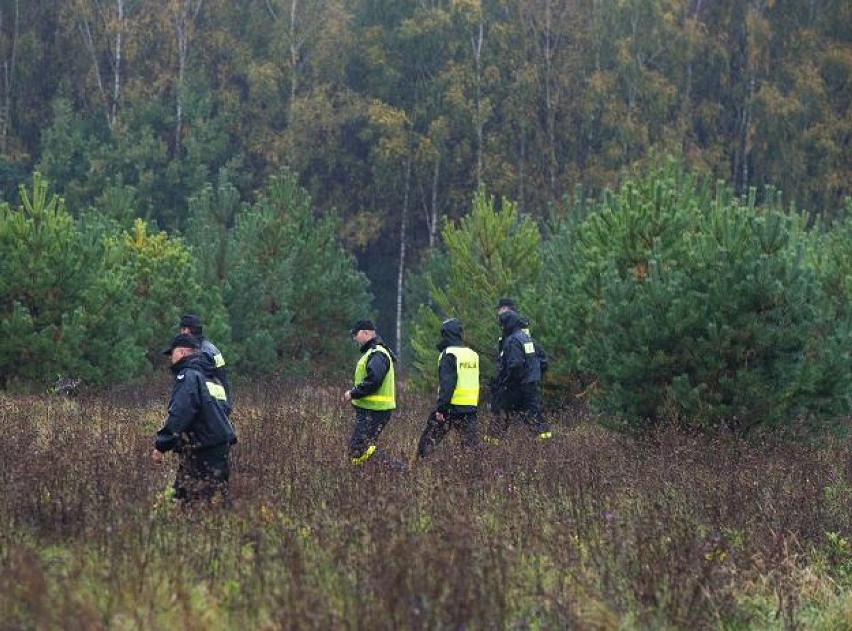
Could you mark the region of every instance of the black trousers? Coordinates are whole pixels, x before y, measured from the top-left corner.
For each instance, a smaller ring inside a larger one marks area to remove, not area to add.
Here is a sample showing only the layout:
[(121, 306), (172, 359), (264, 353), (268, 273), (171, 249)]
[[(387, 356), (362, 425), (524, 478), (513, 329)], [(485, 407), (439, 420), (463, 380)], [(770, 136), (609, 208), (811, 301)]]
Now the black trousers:
[(505, 389), (495, 393), (492, 402), (492, 417), (489, 429), (489, 435), (496, 438), (501, 438), (506, 434), (511, 424), (516, 420), (523, 422), (531, 432), (537, 435), (550, 431), (550, 425), (543, 419), (540, 408), (538, 382), (531, 382)]
[(459, 434), (465, 448), (476, 448), (479, 444), (477, 432), (477, 415), (475, 411), (468, 413), (448, 413), (443, 422), (438, 422), (433, 412), (429, 418), (419, 440), (417, 453), (420, 458), (424, 457), (438, 446), (451, 430), (455, 429)]
[(228, 499), (229, 469), (229, 457), (230, 445), (219, 446), (198, 451), (185, 452), (181, 454), (174, 487), (174, 499), (184, 503), (191, 503), (199, 501), (209, 502), (218, 496), (224, 501)]
[(349, 442), (349, 452), (351, 458), (355, 459), (363, 457), (371, 445), (375, 447), (378, 437), (391, 418), (392, 410), (368, 410), (363, 408), (355, 407), (355, 422)]

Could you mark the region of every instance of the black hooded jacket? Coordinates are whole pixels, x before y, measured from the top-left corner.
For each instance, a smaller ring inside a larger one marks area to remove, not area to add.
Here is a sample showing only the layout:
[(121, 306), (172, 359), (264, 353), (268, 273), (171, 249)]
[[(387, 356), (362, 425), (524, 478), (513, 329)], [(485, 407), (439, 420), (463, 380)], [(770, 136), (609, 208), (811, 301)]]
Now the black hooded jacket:
[[(390, 368), (390, 362), (383, 352), (376, 352), (371, 354), (366, 367), (366, 375), (363, 380), (359, 383), (350, 391), (352, 400), (364, 397), (374, 393), (378, 390)], [(395, 363), (397, 360), (396, 356), (392, 350), (380, 336), (377, 335), (360, 347), (360, 351), (362, 355), (377, 346), (382, 346), (388, 353)]]
[[(547, 355), (539, 343), (533, 338), (532, 340), (535, 348), (536, 354), (539, 360), (542, 379), (547, 371), (549, 364)], [(504, 338), (502, 332), (497, 344), (497, 365), (498, 373), (499, 375), (503, 344)], [(531, 337), (528, 320), (518, 313), (521, 324), (521, 328)]]
[(213, 376), (220, 381), (225, 390), (227, 396), (226, 409), (227, 413), (230, 417), (233, 407), (232, 391), (229, 379), (228, 372), (225, 368), (224, 358), (218, 348), (208, 339), (200, 335), (196, 335), (201, 345), (201, 352), (211, 360), (213, 368)]
[(226, 412), (226, 401), (222, 398), (218, 398), (212, 394), (223, 387), (214, 376), (215, 368), (212, 361), (203, 353), (196, 353), (184, 357), (171, 367), (175, 379), (168, 409), (168, 416), (163, 427), (156, 433), (155, 448), (162, 452), (173, 450), (177, 452), (196, 451), (232, 443), (236, 437), (235, 432)]
[(438, 369), (439, 389), (436, 410), (442, 414), (453, 413), (468, 413), (477, 411), (477, 406), (463, 406), (450, 404), (455, 389), (458, 377), (457, 372), (456, 357), (451, 353), (445, 352), (448, 347), (454, 346), (467, 347), (462, 338), (462, 326), (458, 319), (450, 319), (443, 323), (441, 329), (441, 341), (436, 348), (441, 352)]
[(510, 388), (523, 384), (541, 381), (542, 373), (540, 359), (533, 341), (525, 331), (526, 322), (514, 311), (506, 311), (498, 317), (503, 333), (503, 340), (501, 346), (501, 353), (498, 363), (498, 374), (497, 381), (500, 386)]

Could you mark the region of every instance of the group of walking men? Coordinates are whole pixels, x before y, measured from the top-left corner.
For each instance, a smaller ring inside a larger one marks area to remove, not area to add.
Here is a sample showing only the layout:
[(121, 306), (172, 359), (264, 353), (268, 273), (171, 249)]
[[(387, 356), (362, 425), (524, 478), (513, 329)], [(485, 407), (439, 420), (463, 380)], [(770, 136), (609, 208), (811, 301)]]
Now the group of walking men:
[[(202, 321), (197, 315), (188, 314), (181, 317), (178, 332), (163, 353), (169, 357), (174, 380), (166, 421), (156, 435), (151, 458), (156, 463), (162, 462), (164, 452), (173, 451), (179, 455), (179, 466), (173, 488), (175, 499), (184, 502), (227, 497), (230, 468), (228, 452), (237, 439), (230, 417), (232, 408), (231, 390), (222, 354), (203, 334)], [(525, 320), (516, 312), (511, 299), (501, 299), (496, 307), (502, 332), (498, 342), (497, 373), (490, 383), (492, 418), (485, 442), (497, 443), (504, 437), (515, 419), (522, 421), (537, 438), (551, 438), (550, 426), (542, 419), (539, 402), (539, 385), (546, 368), (546, 356), (531, 337)], [(454, 317), (442, 322), (440, 333), (438, 371), (439, 387), (437, 401), (418, 442), (417, 455), (424, 458), (455, 428), (465, 448), (474, 448), (480, 445), (477, 426), (480, 392), (479, 355), (465, 343), (462, 323)], [(343, 392), (343, 401), (352, 403), (355, 411), (355, 422), (348, 445), (352, 464), (361, 465), (377, 453), (388, 459), (377, 443), (380, 434), (387, 425), (396, 406), (395, 354), (378, 334), (371, 320), (359, 320), (349, 330), (362, 355), (356, 364), (352, 387)]]
[[(545, 354), (531, 337), (525, 320), (515, 311), (513, 301), (504, 298), (498, 302), (497, 311), (502, 334), (498, 340), (497, 373), (491, 382), (491, 423), (484, 441), (497, 444), (505, 436), (514, 420), (521, 420), (536, 437), (546, 439), (552, 436), (550, 426), (542, 418), (539, 399), (540, 382), (547, 366)], [(478, 354), (465, 343), (462, 323), (455, 317), (442, 322), (440, 333), (438, 371), (439, 388), (436, 404), (420, 437), (417, 452), (419, 458), (426, 457), (454, 428), (459, 434), (465, 448), (479, 447), (477, 414), (479, 406), (480, 379)], [(394, 364), (396, 360), (394, 353), (377, 333), (372, 321), (360, 320), (349, 330), (362, 354), (355, 368), (354, 387), (343, 392), (343, 402), (351, 402), (355, 409), (355, 422), (349, 445), (350, 456), (353, 464), (362, 464), (377, 452), (387, 458), (377, 445), (378, 437), (386, 426), (396, 406)]]

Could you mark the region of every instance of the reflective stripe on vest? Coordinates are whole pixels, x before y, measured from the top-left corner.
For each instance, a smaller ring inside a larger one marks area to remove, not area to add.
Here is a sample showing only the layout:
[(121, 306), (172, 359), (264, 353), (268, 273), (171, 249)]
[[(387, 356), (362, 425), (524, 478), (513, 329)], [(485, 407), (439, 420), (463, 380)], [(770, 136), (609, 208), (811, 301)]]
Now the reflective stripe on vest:
[(479, 375), (478, 354), (470, 348), (457, 346), (450, 346), (445, 349), (444, 353), (452, 354), (456, 359), (457, 380), (450, 403), (459, 406), (477, 406), (479, 393)]
[(387, 357), (389, 364), (388, 372), (376, 392), (361, 398), (352, 399), (352, 404), (361, 408), (373, 410), (390, 410), (395, 409), (395, 382), (393, 361), (388, 351), (382, 346), (375, 346), (367, 351), (360, 359), (355, 368), (354, 382), (356, 386), (363, 381), (367, 373), (367, 364), (371, 355), (377, 352), (381, 352)]
[(227, 398), (225, 390), (223, 386), (217, 383), (210, 381), (206, 381), (206, 385), (209, 393), (215, 399), (223, 401), (227, 401)]

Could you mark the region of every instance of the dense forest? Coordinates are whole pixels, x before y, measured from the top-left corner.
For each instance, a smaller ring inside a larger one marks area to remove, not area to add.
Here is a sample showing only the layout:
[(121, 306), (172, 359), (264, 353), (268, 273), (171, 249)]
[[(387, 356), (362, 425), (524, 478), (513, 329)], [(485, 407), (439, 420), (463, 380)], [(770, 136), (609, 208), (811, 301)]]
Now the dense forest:
[[(370, 309), (390, 341), (417, 337), (419, 304), (435, 305), (434, 286), (447, 283), (446, 238), (483, 191), (511, 205), (513, 221), (533, 222), (544, 237), (534, 265), (488, 284), (470, 318), (491, 306), (497, 292), (520, 293), (531, 311), (557, 335), (554, 300), (539, 307), (526, 286), (559, 292), (559, 283), (538, 274), (560, 266), (553, 244), (576, 242), (571, 226), (589, 205), (672, 157), (683, 169), (724, 185), (738, 208), (768, 206), (808, 211), (808, 226), (829, 227), (847, 215), (852, 152), (852, 4), (840, 0), (167, 0), (0, 0), (0, 199), (6, 202), (5, 222), (45, 213), (59, 221), (52, 237), (34, 237), (23, 224), (6, 229), (4, 250), (27, 262), (38, 239), (51, 240), (55, 257), (42, 268), (76, 269), (88, 260), (107, 260), (104, 268), (40, 290), (46, 303), (60, 296), (82, 306), (79, 314), (33, 306), (29, 290), (6, 280), (3, 290), (4, 333), (17, 339), (33, 331), (43, 348), (92, 330), (107, 331), (118, 324), (83, 307), (112, 295), (143, 328), (122, 370), (137, 371), (182, 307), (205, 311), (213, 332), (236, 359), (251, 356), (259, 370), (315, 364), (317, 349), (350, 319)], [(38, 375), (8, 368), (22, 351), (0, 347), (1, 381)], [(187, 276), (157, 289), (156, 275), (171, 267)], [(126, 338), (118, 326), (102, 344), (114, 348)], [(576, 372), (579, 363), (557, 348), (557, 358)], [(663, 189), (692, 198), (670, 179)], [(129, 284), (133, 295), (117, 298), (119, 288)], [(334, 352), (322, 352), (325, 363), (338, 361)]]
[(442, 218), (462, 215), (479, 184), (517, 202), (521, 211), (540, 216), (582, 184), (591, 193), (615, 184), (623, 170), (661, 152), (683, 156), (688, 164), (730, 182), (738, 193), (773, 183), (801, 207), (829, 216), (841, 209), (852, 169), (852, 6), (841, 0), (510, 0), (50, 0), (1, 0), (0, 5), (0, 186), (6, 199), (15, 199), (17, 185), (38, 168), (75, 213), (101, 200), (174, 231), (185, 228), (190, 199), (225, 175), (248, 200), (271, 173), (286, 165), (296, 173), (319, 209), (336, 209), (345, 220), (340, 233), (352, 248), (376, 247), (375, 260), (362, 256), (384, 308), (391, 303), (400, 241), (407, 242), (411, 261), (436, 241)]

